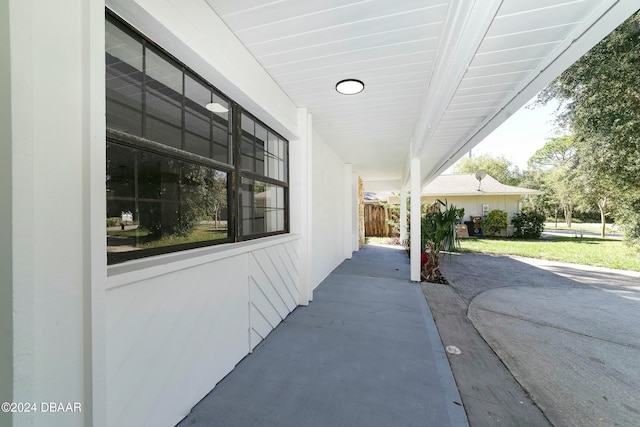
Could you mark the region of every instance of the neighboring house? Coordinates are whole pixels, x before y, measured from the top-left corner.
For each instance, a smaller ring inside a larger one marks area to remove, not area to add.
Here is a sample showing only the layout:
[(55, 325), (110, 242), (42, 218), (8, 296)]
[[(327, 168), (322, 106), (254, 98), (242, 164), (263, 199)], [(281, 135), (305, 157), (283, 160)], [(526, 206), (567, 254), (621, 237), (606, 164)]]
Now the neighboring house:
[(493, 210), (501, 210), (507, 212), (509, 224), (514, 214), (520, 211), (520, 204), (524, 196), (542, 194), (541, 191), (526, 188), (507, 185), (501, 183), (487, 174), (480, 182), (476, 179), (475, 174), (444, 174), (437, 177), (423, 189), (422, 202), (433, 203), (438, 199), (450, 205), (452, 204), (459, 208), (464, 208), (465, 212), (464, 221), (470, 221), (471, 217), (478, 216), (484, 217)]

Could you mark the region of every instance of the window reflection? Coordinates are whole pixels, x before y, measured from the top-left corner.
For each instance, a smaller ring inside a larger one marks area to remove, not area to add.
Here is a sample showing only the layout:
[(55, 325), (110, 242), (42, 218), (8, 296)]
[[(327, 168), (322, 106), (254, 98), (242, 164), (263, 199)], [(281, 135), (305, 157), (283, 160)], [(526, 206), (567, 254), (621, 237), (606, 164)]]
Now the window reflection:
[(285, 191), (283, 187), (254, 180), (242, 178), (242, 235), (246, 236), (254, 234), (270, 233), (274, 232), (285, 231)]
[(286, 158), (286, 152), (285, 141), (272, 132), (257, 123), (246, 114), (242, 114), (241, 119), (242, 136), (241, 147), (241, 161), (242, 169), (277, 180), (287, 182), (287, 172), (285, 168)]
[(208, 167), (166, 157), (112, 143), (107, 143), (107, 174), (106, 179), (107, 201), (107, 253), (131, 251), (183, 244), (189, 244), (228, 238), (227, 174)]
[[(134, 38), (129, 32), (107, 21), (106, 26), (106, 79), (107, 127), (141, 137), (208, 158), (231, 165), (230, 134), (230, 106), (228, 100), (222, 98), (207, 84), (177, 64), (166, 55)], [(220, 107), (214, 112), (206, 109), (206, 105), (214, 103)]]
[(135, 40), (127, 33), (114, 26), (111, 22), (106, 22), (106, 61), (107, 127), (138, 136), (142, 136), (142, 110), (143, 50), (142, 45), (139, 41)]

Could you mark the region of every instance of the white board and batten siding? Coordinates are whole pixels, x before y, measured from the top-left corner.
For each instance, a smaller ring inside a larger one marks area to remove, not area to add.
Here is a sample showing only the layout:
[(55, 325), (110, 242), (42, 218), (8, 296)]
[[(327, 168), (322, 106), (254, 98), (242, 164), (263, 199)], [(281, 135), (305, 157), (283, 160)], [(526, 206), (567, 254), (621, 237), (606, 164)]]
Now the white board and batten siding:
[(111, 278), (106, 294), (106, 369), (108, 426), (132, 425), (143, 426), (175, 425), (226, 375), (297, 306), (298, 290), (298, 240), (294, 235), (275, 239), (270, 243), (261, 242), (245, 246), (244, 251), (235, 249), (206, 262), (196, 263), (192, 258), (187, 266), (175, 265), (172, 272), (166, 272), (167, 265), (144, 270), (146, 277), (140, 278), (140, 272), (128, 273)]
[(271, 332), (297, 305), (299, 289), (298, 280), (298, 255), (295, 247), (291, 244), (275, 246), (251, 252), (249, 265), (250, 281), (249, 291), (250, 301), (249, 317), (250, 321), (250, 342), (251, 350)]

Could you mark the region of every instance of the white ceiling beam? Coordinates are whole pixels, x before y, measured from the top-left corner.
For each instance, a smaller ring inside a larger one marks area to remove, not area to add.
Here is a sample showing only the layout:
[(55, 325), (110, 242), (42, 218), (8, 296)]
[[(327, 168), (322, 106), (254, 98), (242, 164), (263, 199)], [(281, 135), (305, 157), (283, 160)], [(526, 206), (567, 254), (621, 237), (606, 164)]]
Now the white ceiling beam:
[[(413, 133), (412, 140), (409, 151), (409, 162), (413, 158), (420, 157), (432, 136), (431, 129), (437, 127), (452, 98), (459, 86), (501, 4), (502, 0), (465, 0), (451, 2), (445, 22), (443, 40), (438, 49), (437, 55), (433, 65), (433, 73), (425, 95), (425, 103)], [(403, 188), (409, 181), (409, 163), (404, 167), (402, 182)]]

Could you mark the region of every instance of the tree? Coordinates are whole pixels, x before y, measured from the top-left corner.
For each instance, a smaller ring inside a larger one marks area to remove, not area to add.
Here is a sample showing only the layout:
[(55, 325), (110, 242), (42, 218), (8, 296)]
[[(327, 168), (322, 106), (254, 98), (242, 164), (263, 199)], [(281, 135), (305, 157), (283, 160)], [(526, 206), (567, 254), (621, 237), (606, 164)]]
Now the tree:
[(463, 174), (464, 173), (474, 173), (481, 169), (485, 170), (488, 174), (503, 184), (518, 186), (522, 179), (522, 173), (516, 165), (503, 156), (495, 157), (485, 154), (474, 157), (465, 157), (459, 160), (454, 169), (455, 173)]
[(596, 206), (600, 215), (601, 227), (601, 237), (605, 239), (606, 231), (606, 221), (608, 216), (615, 212), (617, 206), (624, 195), (611, 175), (602, 173), (602, 168), (598, 163), (602, 160), (591, 155), (588, 151), (588, 146), (584, 146), (578, 152), (576, 167), (576, 185), (580, 190), (578, 194), (578, 202), (583, 210), (587, 210), (592, 206)]
[(523, 180), (521, 186), (528, 188), (536, 189), (542, 191), (543, 193), (539, 195), (529, 195), (525, 196), (523, 205), (528, 208), (541, 212), (543, 212), (548, 216), (557, 216), (559, 204), (553, 195), (552, 190), (547, 186), (546, 177), (549, 171), (544, 170), (526, 169), (523, 174)]
[(550, 139), (541, 149), (537, 150), (534, 154), (528, 161), (528, 167), (532, 169), (548, 169), (560, 167), (569, 167), (571, 164), (577, 151), (577, 146), (572, 135), (567, 135)]
[(574, 208), (578, 201), (579, 194), (575, 184), (576, 174), (575, 164), (578, 148), (572, 136), (568, 135), (551, 139), (529, 159), (528, 164), (530, 169), (539, 171), (543, 183), (545, 188), (550, 194), (551, 198), (558, 204), (562, 206), (566, 223), (569, 228), (572, 226), (572, 217)]
[(558, 123), (573, 132), (576, 140), (585, 145), (585, 151), (598, 160), (590, 166), (594, 175), (610, 177), (615, 186), (623, 191), (625, 196), (619, 200), (620, 217), (632, 223), (625, 223), (626, 237), (636, 243), (640, 243), (640, 217), (636, 209), (640, 202), (640, 11), (622, 24), (552, 82), (538, 97), (538, 102), (544, 104), (553, 97), (562, 103), (557, 115)]

